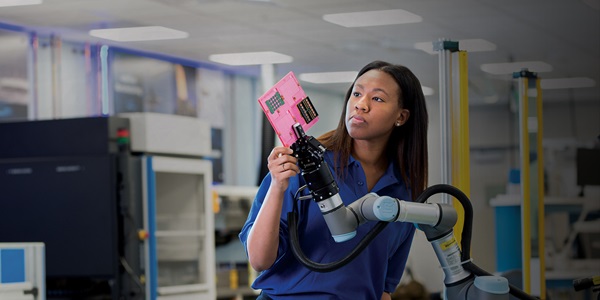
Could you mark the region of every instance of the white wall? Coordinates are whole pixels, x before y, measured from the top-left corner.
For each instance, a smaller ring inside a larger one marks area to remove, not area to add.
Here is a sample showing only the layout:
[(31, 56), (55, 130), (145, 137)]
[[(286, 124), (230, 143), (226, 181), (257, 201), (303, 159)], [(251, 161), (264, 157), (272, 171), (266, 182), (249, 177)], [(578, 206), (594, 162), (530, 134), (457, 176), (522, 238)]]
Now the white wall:
[(81, 117), (85, 117), (95, 113), (91, 110), (92, 104), (92, 99), (88, 97), (87, 89), (89, 80), (88, 75), (91, 71), (85, 69), (86, 63), (84, 53), (84, 46), (81, 44), (67, 43), (62, 43), (60, 58), (61, 62), (60, 67), (60, 89), (62, 92), (62, 97), (60, 97), (60, 117), (66, 118)]
[(230, 116), (227, 120), (226, 125), (226, 133), (224, 144), (225, 157), (230, 158), (224, 161), (225, 169), (225, 183), (229, 185), (251, 186), (255, 186), (257, 181), (260, 160), (260, 136), (261, 126), (258, 118), (262, 112), (256, 100), (257, 99), (255, 86), (257, 81), (249, 77), (233, 76), (230, 82), (230, 101), (229, 110)]
[(34, 105), (30, 105), (31, 109), (30, 110), (30, 119), (53, 119), (55, 110), (53, 83), (52, 79), (54, 75), (52, 68), (53, 60), (51, 42), (50, 38), (43, 38), (39, 37), (39, 46), (34, 54), (37, 63), (32, 70), (36, 73), (34, 77), (37, 82), (35, 82), (35, 93), (30, 93)]
[(344, 95), (324, 92), (310, 89), (305, 89), (305, 92), (310, 99), (319, 115), (319, 121), (307, 131), (307, 134), (317, 137), (324, 133), (334, 129), (337, 127), (344, 105)]
[(571, 139), (583, 143), (589, 143), (600, 134), (600, 94), (597, 99), (590, 101), (577, 101), (573, 103), (568, 101), (558, 102), (552, 102), (544, 104), (544, 139)]
[(518, 167), (519, 160), (518, 151), (518, 139), (516, 126), (516, 117), (510, 111), (508, 106), (477, 106), (470, 109), (470, 118), (471, 166), (470, 170), (471, 176), (471, 201), (473, 209), (472, 256), (475, 264), (489, 272), (496, 272), (496, 250), (494, 209), (489, 205), (490, 193), (497, 192), (504, 193), (510, 167)]

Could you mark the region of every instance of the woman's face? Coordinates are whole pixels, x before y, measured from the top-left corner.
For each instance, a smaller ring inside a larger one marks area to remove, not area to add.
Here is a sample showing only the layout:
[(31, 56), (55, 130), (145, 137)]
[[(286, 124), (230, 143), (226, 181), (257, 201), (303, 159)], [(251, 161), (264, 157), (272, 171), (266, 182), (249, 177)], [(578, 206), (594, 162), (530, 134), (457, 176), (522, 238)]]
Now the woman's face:
[(394, 79), (388, 74), (382, 71), (376, 70), (370, 70), (362, 75), (356, 80), (350, 97), (347, 102), (345, 121), (348, 132), (351, 137), (357, 140), (369, 140), (374, 141), (379, 140), (386, 142), (394, 127), (398, 124), (402, 125), (408, 119), (409, 111), (399, 106), (400, 88)]

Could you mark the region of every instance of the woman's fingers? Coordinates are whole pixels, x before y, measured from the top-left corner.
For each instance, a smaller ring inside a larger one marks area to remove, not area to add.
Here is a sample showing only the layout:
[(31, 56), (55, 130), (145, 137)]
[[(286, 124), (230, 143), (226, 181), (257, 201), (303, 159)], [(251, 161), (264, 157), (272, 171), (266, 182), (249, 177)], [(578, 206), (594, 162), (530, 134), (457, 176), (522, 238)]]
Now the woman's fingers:
[(298, 174), (300, 171), (299, 167), (297, 166), (295, 162), (285, 161), (287, 162), (282, 163), (281, 166), (281, 172), (289, 172), (289, 171), (293, 172), (293, 175)]
[(271, 152), (268, 159), (268, 167), (273, 176), (279, 173), (283, 173), (288, 174), (287, 178), (288, 177), (298, 174), (300, 170), (296, 164), (297, 162), (297, 158), (293, 156), (293, 152), (290, 148), (284, 147), (275, 147)]

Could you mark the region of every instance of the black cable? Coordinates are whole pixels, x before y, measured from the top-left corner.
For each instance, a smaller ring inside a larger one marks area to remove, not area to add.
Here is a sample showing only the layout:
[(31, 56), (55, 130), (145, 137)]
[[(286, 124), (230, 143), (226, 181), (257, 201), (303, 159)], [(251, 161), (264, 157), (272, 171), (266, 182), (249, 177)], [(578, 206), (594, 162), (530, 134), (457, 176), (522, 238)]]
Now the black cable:
[[(298, 210), (297, 205), (294, 204), (292, 211), (288, 213), (289, 234), (292, 247), (292, 252), (298, 261), (302, 263), (304, 266), (313, 271), (320, 272), (330, 272), (338, 269), (351, 261), (364, 250), (373, 239), (387, 226), (388, 222), (379, 222), (359, 243), (350, 253), (339, 261), (328, 263), (318, 263), (313, 261), (305, 255), (300, 245), (298, 235)], [(308, 185), (303, 185), (293, 194), (297, 204), (302, 200), (302, 196), (299, 196), (302, 190), (306, 189)]]
[(446, 193), (456, 198), (462, 205), (465, 215), (463, 223), (463, 231), (461, 237), (461, 261), (468, 261), (470, 258), (470, 253), (472, 230), (473, 210), (469, 199), (461, 190), (453, 186), (445, 184), (437, 184), (425, 189), (417, 198), (415, 202), (425, 203), (428, 198), (439, 193)]
[[(306, 184), (304, 185), (297, 190), (294, 195), (294, 199), (297, 200), (299, 199), (299, 196), (298, 196), (303, 190), (307, 188), (307, 185)], [(295, 205), (294, 208), (295, 210)]]
[(289, 234), (292, 247), (292, 252), (298, 261), (299, 261), (310, 270), (318, 272), (330, 272), (338, 269), (351, 261), (365, 249), (368, 245), (388, 224), (388, 222), (378, 222), (375, 226), (359, 243), (350, 253), (343, 258), (341, 260), (329, 263), (318, 263), (313, 261), (304, 254), (300, 245), (298, 237), (298, 227), (297, 229), (298, 218), (297, 213), (293, 212), (288, 213)]
[(140, 280), (136, 275), (134, 270), (131, 267), (125, 258), (126, 257), (121, 256), (120, 258), (120, 262), (122, 266), (135, 284), (136, 284), (140, 291), (140, 294), (143, 295), (145, 294), (145, 289), (143, 284)]

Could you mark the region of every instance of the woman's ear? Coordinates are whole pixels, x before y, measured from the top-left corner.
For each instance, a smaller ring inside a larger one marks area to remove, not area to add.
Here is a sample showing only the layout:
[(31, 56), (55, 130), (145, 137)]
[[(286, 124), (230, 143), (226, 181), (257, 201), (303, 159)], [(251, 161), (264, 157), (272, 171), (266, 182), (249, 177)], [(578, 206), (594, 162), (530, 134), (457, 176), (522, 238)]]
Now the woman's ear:
[(407, 109), (401, 109), (400, 114), (397, 120), (396, 121), (395, 126), (400, 126), (404, 124), (409, 119), (410, 115), (410, 111)]

